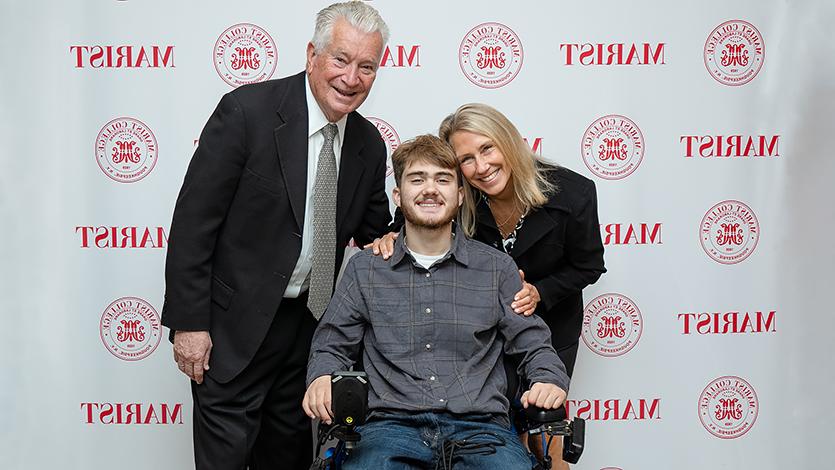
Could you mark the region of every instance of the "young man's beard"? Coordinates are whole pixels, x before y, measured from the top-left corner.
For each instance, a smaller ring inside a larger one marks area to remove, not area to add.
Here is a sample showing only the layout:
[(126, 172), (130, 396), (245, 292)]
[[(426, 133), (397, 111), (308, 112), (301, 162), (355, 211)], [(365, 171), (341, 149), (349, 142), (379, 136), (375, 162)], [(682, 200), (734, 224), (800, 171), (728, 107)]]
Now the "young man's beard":
[(404, 218), (414, 226), (425, 229), (433, 230), (441, 228), (450, 223), (456, 217), (457, 210), (448, 210), (444, 213), (434, 220), (422, 220), (412, 204), (403, 204), (401, 208)]

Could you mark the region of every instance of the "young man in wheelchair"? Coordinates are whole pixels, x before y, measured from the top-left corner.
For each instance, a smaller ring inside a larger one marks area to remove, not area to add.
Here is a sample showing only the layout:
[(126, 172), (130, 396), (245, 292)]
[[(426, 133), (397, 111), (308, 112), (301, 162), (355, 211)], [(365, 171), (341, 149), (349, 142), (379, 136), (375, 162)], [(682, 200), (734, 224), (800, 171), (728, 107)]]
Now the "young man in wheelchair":
[(360, 428), (362, 438), (343, 465), (344, 469), (436, 468), (441, 461), (452, 460), (456, 469), (476, 468), (531, 469), (531, 461), (509, 423), (504, 353), (518, 358), (518, 373), (534, 385), (521, 396), (522, 405), (551, 409), (563, 405), (569, 381), (563, 365), (551, 345), (548, 327), (538, 316), (518, 316), (509, 306), (523, 283), (510, 256), (465, 237), (452, 222), (463, 199), (457, 160), (452, 150), (438, 138), (426, 134), (401, 145), (392, 156), (397, 186), (392, 197), (405, 216), (405, 226), (388, 261), (366, 250), (352, 257), (313, 338), (303, 407), (308, 416), (331, 423), (331, 372), (348, 369), (361, 358), (369, 380), (367, 423)]

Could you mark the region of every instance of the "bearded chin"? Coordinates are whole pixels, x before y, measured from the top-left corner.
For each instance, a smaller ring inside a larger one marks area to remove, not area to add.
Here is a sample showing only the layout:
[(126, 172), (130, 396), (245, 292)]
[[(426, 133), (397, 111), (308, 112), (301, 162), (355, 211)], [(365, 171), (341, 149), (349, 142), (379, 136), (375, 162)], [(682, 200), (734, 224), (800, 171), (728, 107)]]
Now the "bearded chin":
[(454, 220), (456, 211), (453, 210), (446, 213), (442, 216), (433, 220), (425, 220), (420, 218), (412, 206), (403, 205), (401, 209), (405, 219), (412, 225), (419, 228), (431, 230), (442, 228)]

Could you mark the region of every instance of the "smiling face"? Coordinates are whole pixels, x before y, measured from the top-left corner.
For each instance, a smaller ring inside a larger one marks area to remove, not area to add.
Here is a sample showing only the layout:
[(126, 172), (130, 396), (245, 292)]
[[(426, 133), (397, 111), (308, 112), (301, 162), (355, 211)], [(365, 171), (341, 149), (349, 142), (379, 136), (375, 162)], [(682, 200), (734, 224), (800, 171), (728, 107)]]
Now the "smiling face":
[(405, 167), (399, 185), (393, 192), (393, 199), (395, 203), (402, 211), (407, 223), (417, 227), (429, 229), (439, 229), (449, 225), (455, 217), (459, 207), (463, 201), (463, 190), (458, 184), (456, 173), (454, 169), (447, 169), (422, 160), (418, 160)]
[(460, 165), (461, 173), (468, 183), (491, 198), (501, 198), (512, 195), (512, 172), (503, 155), (490, 138), (483, 135), (465, 131), (458, 131), (452, 134), (450, 141)]
[(324, 114), (330, 122), (336, 122), (347, 114), (357, 109), (366, 99), (375, 79), (383, 44), (382, 36), (379, 32), (365, 33), (354, 27), (345, 20), (340, 18), (333, 24), (331, 42), (320, 51), (316, 51), (312, 43), (308, 43), (306, 70), (308, 74), (311, 91)]

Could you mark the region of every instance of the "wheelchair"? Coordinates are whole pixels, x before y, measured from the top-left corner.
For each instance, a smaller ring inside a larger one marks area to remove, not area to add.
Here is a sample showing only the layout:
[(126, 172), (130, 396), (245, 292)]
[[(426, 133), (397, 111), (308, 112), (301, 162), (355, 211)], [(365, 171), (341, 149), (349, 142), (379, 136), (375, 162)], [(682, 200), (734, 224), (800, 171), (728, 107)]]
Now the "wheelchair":
[[(331, 425), (319, 424), (315, 459), (310, 470), (339, 470), (351, 451), (361, 439), (361, 435), (356, 431), (356, 427), (364, 423), (368, 412), (367, 405), (368, 384), (366, 373), (356, 371), (352, 372), (342, 371), (331, 375), (333, 421)], [(533, 470), (549, 470), (553, 466), (548, 451), (554, 437), (563, 437), (563, 448), (562, 459), (569, 463), (577, 463), (584, 450), (585, 422), (582, 418), (567, 419), (565, 408), (546, 410), (530, 406), (514, 422), (525, 423), (530, 436), (541, 435), (543, 455), (540, 459), (529, 453)], [(436, 468), (450, 470), (455, 448), (453, 443), (447, 457), (446, 444), (444, 452)], [(322, 447), (335, 439), (336, 444), (322, 452)]]

